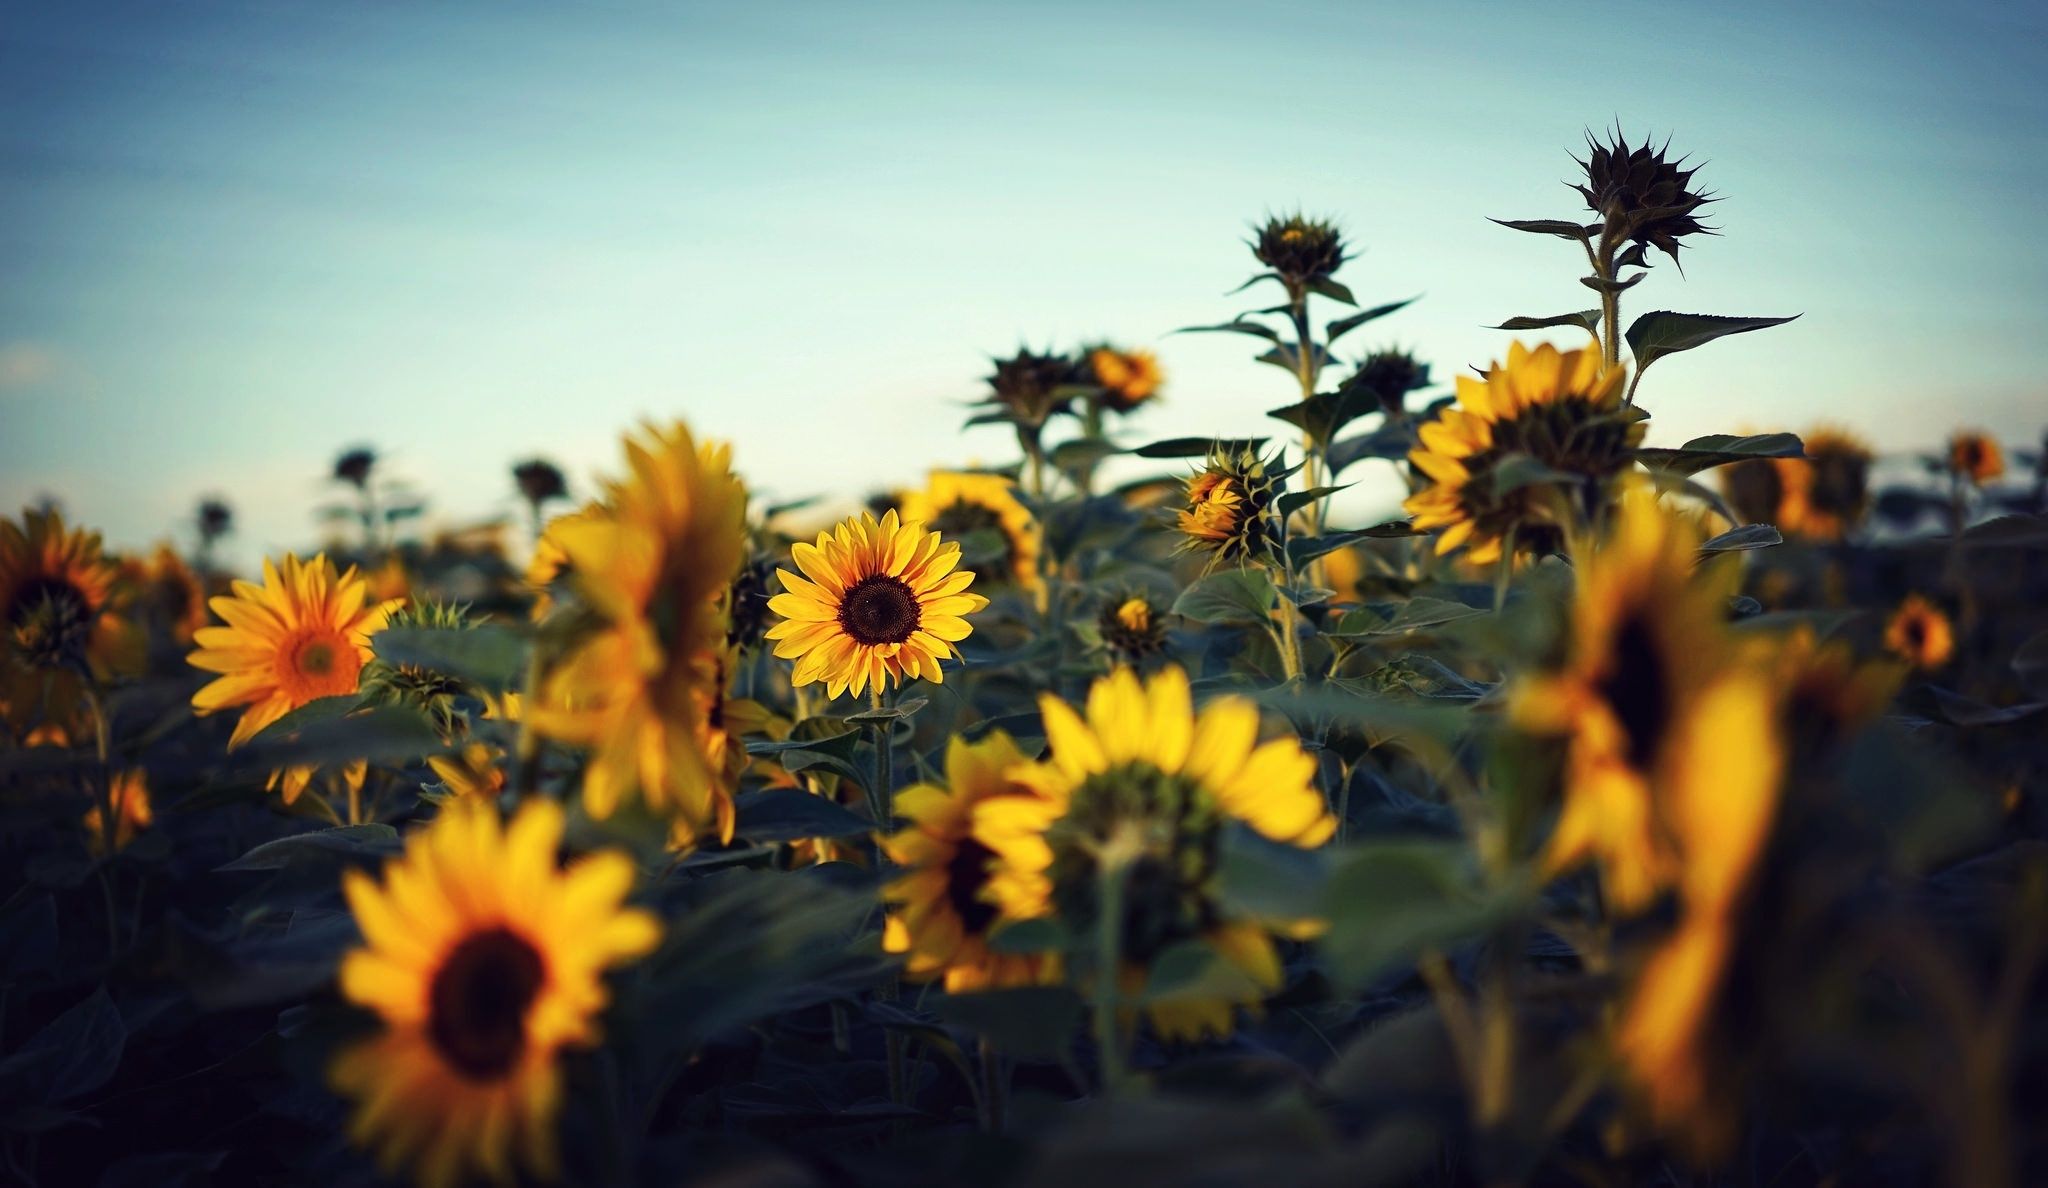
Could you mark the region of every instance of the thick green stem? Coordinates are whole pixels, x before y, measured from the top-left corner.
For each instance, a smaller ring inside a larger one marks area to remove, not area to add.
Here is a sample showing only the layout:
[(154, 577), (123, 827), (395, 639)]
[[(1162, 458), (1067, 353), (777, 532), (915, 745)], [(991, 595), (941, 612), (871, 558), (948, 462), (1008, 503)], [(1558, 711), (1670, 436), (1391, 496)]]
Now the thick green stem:
[(1110, 1097), (1120, 1094), (1127, 1080), (1119, 1015), (1123, 905), (1124, 864), (1121, 858), (1105, 855), (1098, 868), (1098, 906), (1096, 968), (1093, 1021), (1103, 1092)]
[(977, 1098), (978, 1113), (981, 1129), (990, 1134), (1001, 1133), (1006, 1123), (1008, 1088), (1008, 1067), (1002, 1056), (984, 1036), (978, 1043), (979, 1084)]

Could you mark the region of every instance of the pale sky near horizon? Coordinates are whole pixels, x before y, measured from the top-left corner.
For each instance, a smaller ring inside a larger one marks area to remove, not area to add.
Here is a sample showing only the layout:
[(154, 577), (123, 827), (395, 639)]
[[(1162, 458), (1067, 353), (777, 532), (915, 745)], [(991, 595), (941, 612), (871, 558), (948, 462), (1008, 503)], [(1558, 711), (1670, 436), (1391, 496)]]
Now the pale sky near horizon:
[(133, 3), (0, 1), (0, 507), (51, 496), (123, 547), (170, 535), (203, 493), (225, 493), (240, 514), (235, 560), (314, 543), (330, 460), (347, 445), (373, 443), (448, 523), (512, 510), (509, 463), (536, 452), (557, 459), (581, 489), (616, 465), (618, 433), (643, 416), (678, 417), (734, 443), (739, 467), (764, 495), (853, 497), (940, 466), (1009, 459), (1005, 430), (959, 428), (992, 354), (1103, 337), (1159, 350), (1170, 386), (1125, 439), (1288, 431), (1262, 413), (1291, 400), (1287, 378), (1250, 361), (1249, 338), (1168, 334), (1263, 302), (1222, 295), (1256, 269), (1242, 242), (1251, 219), (1297, 205), (1338, 218), (1363, 254), (1342, 274), (1364, 301), (1423, 300), (1347, 340), (1345, 355), (1394, 341), (1432, 361), (1440, 380), (1506, 351), (1496, 321), (1592, 305), (1575, 245), (1494, 228), (1485, 218), (1580, 218), (1568, 178), (1586, 126), (1652, 130), (1698, 160), (1722, 230), (1628, 294), (1628, 308), (1805, 317), (1660, 363), (1641, 390), (1662, 444), (1708, 432), (1846, 422), (1889, 451), (1930, 446), (1959, 423), (2028, 443), (2048, 424), (2048, 261), (2039, 227), (2048, 166), (2048, 8), (2031, 4), (1403, 5), (835, 5)]

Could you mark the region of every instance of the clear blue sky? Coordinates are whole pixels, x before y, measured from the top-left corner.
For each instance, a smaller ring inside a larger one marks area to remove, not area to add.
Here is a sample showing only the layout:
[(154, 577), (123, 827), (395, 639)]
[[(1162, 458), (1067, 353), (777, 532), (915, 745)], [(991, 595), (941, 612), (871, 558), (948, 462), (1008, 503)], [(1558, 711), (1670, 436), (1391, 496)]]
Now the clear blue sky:
[(735, 442), (740, 466), (765, 493), (855, 495), (933, 464), (1007, 459), (1003, 431), (958, 429), (991, 353), (1103, 335), (1161, 350), (1169, 396), (1130, 436), (1258, 432), (1288, 385), (1233, 337), (1165, 336), (1240, 308), (1222, 294), (1254, 269), (1240, 241), (1251, 218), (1297, 204), (1338, 217), (1365, 252), (1345, 276), (1368, 301), (1426, 295), (1350, 345), (1407, 344), (1447, 376), (1505, 350), (1493, 321), (1584, 308), (1573, 245), (1494, 228), (1484, 218), (1571, 217), (1579, 201), (1562, 186), (1585, 125), (1653, 129), (1701, 160), (1724, 231), (1630, 293), (1633, 308), (1806, 317), (1660, 364), (1643, 388), (1657, 439), (1839, 419), (1900, 450), (1970, 421), (2028, 440), (2048, 421), (2048, 259), (2040, 223), (2048, 175), (2048, 9), (2036, 4), (1286, 5), (565, 4), (99, 3), (0, 0), (0, 507), (48, 494), (128, 546), (168, 534), (204, 491), (226, 492), (245, 525), (237, 556), (312, 542), (328, 462), (344, 445), (372, 442), (453, 521), (506, 509), (514, 458), (549, 453), (580, 482), (613, 463), (617, 432), (643, 414), (676, 415)]

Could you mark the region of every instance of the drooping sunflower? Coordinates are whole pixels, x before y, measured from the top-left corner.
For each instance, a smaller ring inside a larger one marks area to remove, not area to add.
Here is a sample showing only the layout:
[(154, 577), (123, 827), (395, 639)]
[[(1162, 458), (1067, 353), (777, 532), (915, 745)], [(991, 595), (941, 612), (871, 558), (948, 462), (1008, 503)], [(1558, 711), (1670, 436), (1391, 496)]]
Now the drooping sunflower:
[[(1560, 514), (1585, 519), (1602, 504), (1614, 480), (1629, 464), (1646, 428), (1623, 407), (1624, 368), (1604, 366), (1597, 348), (1561, 352), (1547, 343), (1532, 349), (1512, 343), (1505, 366), (1496, 362), (1483, 379), (1458, 376), (1456, 404), (1419, 428), (1420, 444), (1407, 455), (1412, 465), (1432, 481), (1403, 503), (1418, 531), (1442, 529), (1435, 548), (1439, 555), (1465, 545), (1469, 561), (1483, 565), (1498, 560), (1510, 532), (1519, 546), (1548, 552), (1560, 542)], [(1512, 461), (1539, 465), (1549, 477), (1501, 488), (1502, 466)]]
[(911, 824), (881, 841), (884, 852), (904, 873), (885, 886), (884, 899), (891, 907), (884, 933), (884, 950), (907, 955), (906, 974), (917, 981), (941, 977), (950, 993), (1042, 983), (1057, 976), (1057, 965), (1050, 955), (992, 953), (986, 940), (1003, 918), (988, 889), (996, 854), (977, 834), (988, 801), (1006, 797), (1036, 797), (1038, 792), (1009, 774), (1026, 760), (1008, 735), (997, 729), (977, 744), (953, 737), (946, 753), (946, 785), (918, 784), (896, 794), (896, 813)]
[(814, 544), (795, 543), (791, 556), (803, 575), (778, 570), (785, 592), (772, 599), (769, 606), (784, 619), (768, 630), (766, 638), (778, 641), (775, 656), (796, 661), (792, 681), (799, 686), (824, 681), (832, 698), (850, 690), (856, 696), (871, 686), (879, 693), (892, 684), (919, 678), (942, 683), (941, 659), (958, 656), (954, 645), (973, 631), (965, 617), (988, 606), (987, 598), (967, 592), (976, 575), (956, 568), (961, 548), (918, 522), (903, 523), (893, 510), (879, 520), (865, 513), (819, 535)]
[(1087, 357), (1095, 382), (1101, 390), (1100, 402), (1102, 406), (1120, 414), (1127, 414), (1156, 396), (1165, 378), (1154, 352), (1141, 349), (1124, 350), (1103, 346), (1091, 350)]
[(636, 873), (629, 858), (615, 851), (588, 855), (563, 870), (556, 865), (565, 816), (553, 801), (531, 798), (505, 826), (490, 801), (451, 800), (431, 825), (409, 837), (404, 855), (387, 866), (381, 883), (358, 869), (345, 872), (342, 886), (365, 943), (345, 956), (338, 977), (343, 996), (381, 1017), (381, 1033), (339, 1053), (328, 1070), (332, 1087), (355, 1102), (350, 1138), (375, 1152), (387, 1175), (408, 1166), (427, 1188), (450, 1188), (463, 1179), (482, 1175), (509, 1184), (516, 1164), (546, 1178), (557, 1174), (555, 1121), (563, 1095), (557, 1057), (564, 1047), (590, 1045), (600, 1038), (597, 1018), (609, 999), (601, 971), (652, 951), (661, 932), (652, 914), (622, 906)]
[(1234, 450), (1219, 448), (1212, 452), (1201, 469), (1187, 478), (1184, 503), (1176, 520), (1183, 539), (1177, 551), (1200, 551), (1210, 554), (1211, 561), (1248, 566), (1273, 556), (1281, 539), (1281, 524), (1276, 502), (1284, 488), (1285, 474), (1250, 447)]
[[(154, 819), (145, 770), (137, 768), (110, 772), (108, 795), (114, 824), (112, 841), (114, 850), (124, 849), (140, 831), (149, 827)], [(81, 818), (87, 843), (95, 854), (103, 852), (107, 841), (107, 832), (101, 806), (95, 803)]]
[(135, 671), (142, 661), (141, 636), (123, 616), (124, 592), (117, 583), (118, 566), (103, 555), (98, 533), (67, 529), (57, 511), (26, 509), (19, 520), (0, 521), (0, 662), (73, 676), (88, 672), (100, 680)]
[(1974, 486), (1980, 486), (2002, 476), (2006, 469), (2002, 450), (1996, 439), (1980, 431), (1964, 430), (1956, 433), (1949, 439), (1947, 455), (1949, 472)]
[(1245, 976), (1244, 996), (1186, 998), (1147, 1005), (1146, 1015), (1160, 1036), (1181, 1041), (1229, 1033), (1235, 1006), (1252, 1006), (1281, 984), (1278, 956), (1265, 921), (1235, 915), (1218, 894), (1221, 832), (1227, 821), (1237, 819), (1271, 840), (1307, 848), (1328, 840), (1336, 826), (1314, 786), (1315, 762), (1291, 735), (1260, 744), (1258, 707), (1243, 698), (1218, 698), (1196, 715), (1185, 670), (1170, 666), (1144, 683), (1127, 667), (1093, 683), (1083, 715), (1053, 694), (1039, 698), (1050, 758), (1012, 769), (1011, 777), (1040, 795), (983, 800), (975, 834), (998, 858), (984, 895), (1008, 917), (1024, 920), (1053, 912), (1083, 936), (1099, 926), (1102, 863), (1122, 869), (1122, 982), (1141, 986), (1152, 959), (1179, 942), (1204, 943)]
[(1668, 805), (1728, 789), (1727, 795), (1755, 798), (1761, 785), (1774, 788), (1783, 761), (1771, 678), (1728, 639), (1724, 609), (1740, 578), (1732, 558), (1695, 566), (1700, 534), (1694, 520), (1661, 507), (1653, 492), (1641, 486), (1626, 493), (1607, 539), (1581, 549), (1573, 561), (1578, 583), (1571, 610), (1568, 652), (1558, 671), (1527, 678), (1512, 693), (1511, 716), (1526, 729), (1567, 738), (1563, 805), (1544, 860), (1547, 870), (1558, 873), (1591, 861), (1597, 862), (1609, 901), (1622, 912), (1640, 911), (1677, 880), (1684, 863), (1664, 814)]
[(905, 493), (900, 504), (900, 519), (907, 524), (921, 523), (949, 541), (957, 541), (975, 531), (995, 531), (1005, 543), (1000, 572), (1023, 589), (1034, 593), (1045, 588), (1039, 568), (1043, 532), (1035, 517), (1016, 496), (1013, 482), (1000, 475), (932, 470), (926, 488)]
[[(245, 706), (228, 743), (234, 750), (289, 712), (321, 698), (358, 692), (360, 672), (372, 655), (370, 636), (383, 627), (397, 602), (369, 603), (367, 586), (354, 567), (339, 573), (323, 553), (304, 563), (288, 553), (281, 567), (265, 559), (263, 583), (236, 580), (231, 595), (213, 598), (209, 604), (225, 625), (204, 628), (195, 633), (196, 650), (186, 658), (191, 665), (221, 675), (192, 695), (192, 706), (201, 716)], [(281, 786), (286, 804), (295, 801), (312, 775), (311, 769), (296, 768), (272, 777), (273, 786)]]
[(1874, 457), (1868, 445), (1850, 432), (1824, 426), (1803, 436), (1805, 458), (1772, 459), (1779, 471), (1783, 491), (1777, 526), (1790, 534), (1821, 541), (1838, 541), (1862, 522), (1869, 508), (1869, 474)]
[(1931, 601), (1919, 594), (1910, 594), (1887, 620), (1884, 637), (1886, 648), (1915, 668), (1924, 671), (1938, 669), (1947, 664), (1954, 652), (1955, 643), (1953, 627), (1947, 615)]
[(681, 422), (626, 437), (627, 478), (611, 484), (603, 513), (556, 519), (547, 530), (564, 554), (570, 587), (604, 624), (546, 674), (539, 703), (528, 710), (535, 730), (593, 751), (585, 768), (583, 804), (594, 817), (609, 816), (624, 797), (635, 793), (689, 836), (709, 833), (727, 841), (733, 828), (732, 784), (726, 774), (727, 733), (716, 719), (726, 691), (729, 588), (744, 559), (746, 491), (732, 471), (729, 447), (696, 441)]

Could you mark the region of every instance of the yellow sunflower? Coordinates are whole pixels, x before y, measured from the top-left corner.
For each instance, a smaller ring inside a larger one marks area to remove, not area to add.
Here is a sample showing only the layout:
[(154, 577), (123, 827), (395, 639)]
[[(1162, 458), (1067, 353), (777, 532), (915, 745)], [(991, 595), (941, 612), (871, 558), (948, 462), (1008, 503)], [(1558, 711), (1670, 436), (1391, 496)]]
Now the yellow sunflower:
[(1008, 918), (1027, 919), (1054, 912), (1081, 933), (1095, 929), (1102, 862), (1120, 866), (1124, 888), (1123, 981), (1128, 990), (1142, 985), (1151, 961), (1173, 944), (1204, 943), (1243, 974), (1250, 992), (1240, 997), (1197, 997), (1147, 1005), (1146, 1016), (1162, 1038), (1188, 1040), (1229, 1033), (1235, 1006), (1251, 1007), (1281, 984), (1278, 956), (1266, 922), (1233, 915), (1215, 894), (1222, 827), (1234, 818), (1272, 840), (1308, 848), (1328, 840), (1336, 826), (1314, 784), (1315, 762), (1291, 735), (1260, 744), (1258, 707), (1244, 698), (1220, 697), (1195, 714), (1186, 672), (1171, 666), (1144, 683), (1127, 667), (1094, 682), (1083, 715), (1050, 693), (1039, 698), (1051, 758), (1012, 769), (1011, 778), (1040, 795), (986, 799), (978, 806), (975, 835), (998, 859), (983, 896)]
[(382, 1033), (341, 1052), (328, 1069), (332, 1087), (355, 1102), (350, 1138), (375, 1150), (387, 1175), (407, 1165), (427, 1188), (447, 1188), (478, 1174), (510, 1184), (516, 1162), (544, 1178), (557, 1174), (555, 1123), (563, 1092), (556, 1058), (563, 1047), (591, 1045), (600, 1038), (597, 1018), (609, 999), (601, 971), (652, 951), (660, 937), (659, 923), (649, 913), (621, 906), (634, 881), (634, 866), (622, 852), (595, 853), (559, 870), (556, 857), (565, 824), (562, 809), (551, 800), (527, 800), (507, 826), (489, 801), (451, 800), (433, 824), (409, 837), (404, 855), (387, 866), (381, 883), (357, 869), (343, 874), (343, 890), (366, 943), (345, 955), (338, 978), (343, 996), (381, 1017)]
[(718, 720), (727, 674), (727, 591), (744, 558), (746, 491), (732, 471), (729, 447), (697, 442), (680, 422), (626, 437), (627, 478), (610, 484), (604, 511), (557, 519), (547, 529), (565, 558), (569, 585), (604, 624), (545, 675), (540, 702), (530, 710), (533, 727), (546, 735), (591, 749), (583, 786), (584, 807), (595, 817), (608, 817), (625, 796), (636, 793), (653, 810), (667, 814), (686, 838), (707, 833), (729, 840), (734, 822), (727, 733)]
[(1088, 361), (1096, 383), (1102, 390), (1101, 404), (1117, 412), (1129, 413), (1156, 395), (1163, 382), (1163, 372), (1153, 352), (1140, 349), (1124, 351), (1102, 346), (1090, 352)]
[[(1562, 352), (1547, 344), (1531, 349), (1512, 343), (1505, 366), (1496, 362), (1483, 379), (1460, 375), (1457, 380), (1456, 404), (1419, 428), (1420, 444), (1407, 455), (1412, 465), (1432, 481), (1403, 503), (1418, 531), (1442, 530), (1435, 547), (1439, 555), (1465, 545), (1469, 561), (1479, 565), (1497, 561), (1510, 531), (1525, 545), (1548, 550), (1567, 527), (1558, 517), (1585, 519), (1600, 505), (1610, 482), (1628, 466), (1646, 428), (1623, 407), (1624, 368), (1604, 366), (1597, 347)], [(1501, 486), (1503, 466), (1512, 462), (1567, 476)]]
[(1177, 550), (1209, 552), (1213, 562), (1249, 565), (1269, 558), (1280, 545), (1280, 517), (1275, 503), (1286, 478), (1250, 448), (1235, 451), (1213, 450), (1201, 469), (1186, 479), (1185, 502), (1176, 520), (1183, 539)]
[(1008, 735), (997, 729), (977, 744), (953, 737), (946, 754), (946, 785), (918, 784), (896, 794), (895, 812), (911, 825), (881, 840), (885, 854), (905, 872), (885, 886), (884, 899), (890, 906), (883, 943), (888, 952), (907, 954), (906, 974), (917, 981), (943, 976), (945, 989), (954, 992), (1042, 983), (1057, 976), (1057, 964), (1050, 956), (992, 953), (985, 944), (990, 933), (1002, 918), (987, 889), (995, 854), (977, 835), (977, 822), (987, 802), (1004, 797), (1035, 797), (1038, 793), (1009, 774), (1026, 760)]
[(1884, 639), (1886, 648), (1918, 670), (1930, 671), (1946, 665), (1954, 653), (1955, 642), (1953, 629), (1949, 619), (1936, 605), (1922, 595), (1912, 594), (1895, 610), (1886, 623)]
[[(113, 812), (113, 847), (117, 850), (125, 848), (141, 830), (148, 828), (154, 821), (145, 771), (141, 769), (127, 769), (110, 773), (109, 799)], [(85, 813), (82, 821), (88, 845), (96, 855), (105, 849), (106, 833), (101, 807), (96, 804)]]
[(1948, 463), (1950, 472), (1974, 486), (1980, 486), (2002, 476), (2006, 469), (2002, 450), (1996, 439), (1980, 431), (1964, 430), (1953, 435), (1948, 444)]
[(1038, 592), (1045, 586), (1039, 570), (1043, 531), (1029, 510), (1017, 499), (1013, 482), (999, 475), (934, 470), (923, 490), (905, 493), (898, 512), (903, 523), (921, 523), (951, 542), (977, 531), (995, 531), (1005, 543), (1001, 568), (1008, 579), (1027, 591)]
[(796, 661), (792, 679), (796, 686), (825, 681), (830, 697), (873, 688), (877, 696), (890, 685), (919, 678), (942, 683), (941, 659), (958, 656), (955, 644), (973, 631), (964, 617), (987, 607), (988, 599), (966, 591), (976, 575), (956, 568), (961, 548), (918, 522), (904, 523), (893, 510), (879, 520), (865, 513), (819, 535), (815, 544), (795, 543), (791, 557), (804, 576), (778, 569), (784, 592), (770, 601), (771, 610), (784, 618), (765, 634), (777, 642), (775, 656)]
[(426, 762), (451, 795), (462, 797), (494, 798), (503, 791), (506, 783), (502, 751), (483, 742), (467, 742), (458, 753), (431, 755)]
[(1729, 795), (1756, 795), (1757, 785), (1775, 786), (1783, 751), (1769, 713), (1774, 697), (1769, 676), (1742, 656), (1727, 635), (1724, 609), (1740, 578), (1736, 564), (1726, 558), (1695, 568), (1700, 533), (1691, 518), (1662, 508), (1647, 487), (1627, 492), (1607, 538), (1573, 558), (1578, 584), (1572, 607), (1569, 655), (1560, 671), (1525, 679), (1512, 694), (1511, 715), (1524, 728), (1568, 738), (1564, 803), (1544, 861), (1553, 874), (1597, 859), (1610, 903), (1623, 912), (1639, 911), (1676, 880), (1684, 862), (1661, 815), (1665, 803), (1731, 788)]
[[(369, 604), (367, 586), (354, 567), (340, 573), (322, 553), (307, 563), (287, 554), (281, 567), (265, 559), (263, 584), (235, 581), (232, 595), (213, 598), (209, 604), (225, 625), (199, 629), (188, 664), (222, 675), (193, 694), (192, 705), (200, 715), (246, 706), (231, 736), (228, 748), (235, 749), (289, 712), (321, 698), (358, 692), (361, 669), (373, 654), (368, 638), (383, 627), (397, 602)], [(312, 769), (297, 768), (272, 775), (271, 787), (281, 787), (286, 804), (295, 801), (310, 780)], [(350, 765), (348, 780), (359, 790), (361, 765)]]
[(1836, 428), (1820, 427), (1803, 436), (1805, 458), (1780, 458), (1771, 460), (1778, 469), (1782, 493), (1777, 526), (1789, 534), (1821, 541), (1839, 541), (1862, 521), (1869, 507), (1869, 474), (1874, 457), (1869, 446), (1853, 434)]
[(57, 511), (25, 509), (20, 520), (0, 520), (0, 663), (61, 672), (74, 677), (87, 670), (99, 681), (136, 672), (142, 661), (141, 636), (121, 614), (125, 600), (115, 563), (103, 556), (98, 533), (67, 529)]
[(606, 515), (601, 504), (592, 503), (574, 512), (566, 513), (549, 521), (537, 540), (523, 577), (524, 582), (535, 598), (530, 617), (536, 621), (546, 617), (555, 605), (554, 586), (564, 575), (570, 561), (559, 540), (559, 531), (586, 522), (603, 519)]

